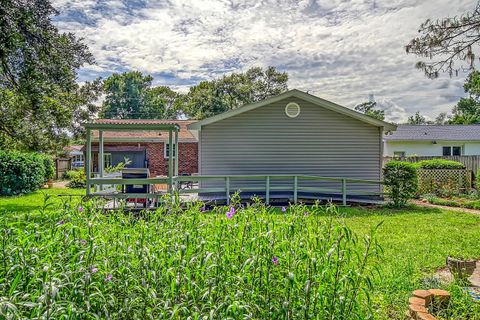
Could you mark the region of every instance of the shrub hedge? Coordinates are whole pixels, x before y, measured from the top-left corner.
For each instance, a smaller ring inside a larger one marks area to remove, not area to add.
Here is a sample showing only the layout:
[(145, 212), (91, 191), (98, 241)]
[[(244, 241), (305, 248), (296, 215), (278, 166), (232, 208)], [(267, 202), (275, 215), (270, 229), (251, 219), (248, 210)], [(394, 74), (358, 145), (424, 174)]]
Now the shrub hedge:
[(414, 197), (418, 187), (417, 172), (417, 166), (413, 163), (397, 161), (389, 161), (383, 169), (384, 183), (387, 190), (390, 194), (390, 198), (394, 206), (399, 207), (405, 205), (409, 199)]
[(451, 160), (439, 159), (433, 159), (429, 160), (423, 160), (416, 163), (416, 166), (421, 169), (465, 169), (465, 165), (459, 162)]
[(71, 181), (67, 184), (67, 187), (72, 188), (85, 188), (86, 186), (86, 175), (84, 169), (79, 169), (81, 170), (71, 170), (66, 172), (64, 176), (65, 180), (66, 179)]
[(32, 192), (36, 190), (46, 182), (49, 178), (53, 177), (54, 169), (52, 160), (50, 157), (36, 153), (24, 153), (13, 151), (0, 151), (0, 195), (13, 195)]

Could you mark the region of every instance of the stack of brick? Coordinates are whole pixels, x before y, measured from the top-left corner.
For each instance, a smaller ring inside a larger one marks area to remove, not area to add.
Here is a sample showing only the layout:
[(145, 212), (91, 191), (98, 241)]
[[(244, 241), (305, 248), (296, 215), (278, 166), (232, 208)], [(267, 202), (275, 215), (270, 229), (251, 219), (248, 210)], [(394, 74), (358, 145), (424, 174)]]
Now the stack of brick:
[(415, 320), (436, 320), (437, 318), (431, 314), (429, 310), (433, 310), (435, 312), (447, 307), (450, 298), (450, 294), (447, 291), (438, 289), (431, 289), (427, 290), (416, 290), (412, 292), (412, 296), (409, 298), (409, 308), (406, 313), (408, 319)]

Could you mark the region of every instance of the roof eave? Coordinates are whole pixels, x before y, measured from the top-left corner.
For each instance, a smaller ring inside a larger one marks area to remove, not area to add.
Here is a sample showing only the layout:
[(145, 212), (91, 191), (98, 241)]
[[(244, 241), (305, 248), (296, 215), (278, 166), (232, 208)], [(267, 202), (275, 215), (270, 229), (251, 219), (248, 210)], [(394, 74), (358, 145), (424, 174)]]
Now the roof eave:
[(127, 124), (119, 123), (85, 123), (84, 126), (87, 129), (99, 130), (112, 131), (122, 131), (155, 130), (165, 130), (167, 131), (172, 130), (176, 130), (176, 131), (180, 130), (180, 126), (176, 124), (159, 124), (131, 123)]
[(369, 124), (382, 128), (387, 131), (392, 131), (396, 130), (397, 126), (384, 121), (378, 120), (371, 117), (350, 109), (321, 98), (314, 96), (296, 89), (292, 89), (284, 93), (255, 103), (249, 104), (233, 110), (190, 124), (186, 127), (190, 130), (201, 130), (201, 127), (215, 122), (223, 120), (248, 111), (291, 97), (296, 97), (313, 103), (319, 105), (328, 109), (348, 116)]

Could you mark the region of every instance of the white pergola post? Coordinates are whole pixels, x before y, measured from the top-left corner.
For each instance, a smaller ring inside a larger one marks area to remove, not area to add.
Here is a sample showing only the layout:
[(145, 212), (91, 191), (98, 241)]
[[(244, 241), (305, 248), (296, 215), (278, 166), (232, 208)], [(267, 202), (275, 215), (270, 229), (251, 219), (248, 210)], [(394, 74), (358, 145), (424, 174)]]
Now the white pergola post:
[[(103, 130), (99, 130), (99, 143), (98, 156), (99, 174), (102, 179), (104, 176), (104, 141)], [(103, 185), (100, 185), (100, 190), (103, 190)]]
[[(175, 163), (174, 170), (174, 176), (178, 176), (179, 174), (178, 169), (179, 171), (179, 148), (178, 144), (179, 134), (178, 130), (175, 130), (175, 135), (174, 142), (175, 140), (174, 147), (175, 148), (174, 155), (175, 155), (174, 162)], [(175, 190), (178, 190), (178, 186), (176, 181), (175, 184)]]
[(86, 133), (86, 161), (85, 165), (86, 173), (86, 195), (90, 195), (91, 192), (90, 187), (90, 181), (92, 168), (92, 164), (91, 143), (91, 130), (87, 128)]
[(174, 152), (173, 145), (173, 139), (172, 130), (169, 130), (169, 148), (168, 167), (168, 178), (169, 182), (168, 189), (169, 187), (169, 192), (173, 194), (173, 150)]
[(178, 144), (179, 136), (179, 132), (177, 131), (175, 131), (175, 140), (174, 144), (175, 150), (174, 154), (175, 156), (174, 162), (175, 160), (175, 166), (174, 175), (177, 176), (178, 176), (179, 172), (178, 173), (179, 167), (179, 152), (178, 154), (179, 148)]

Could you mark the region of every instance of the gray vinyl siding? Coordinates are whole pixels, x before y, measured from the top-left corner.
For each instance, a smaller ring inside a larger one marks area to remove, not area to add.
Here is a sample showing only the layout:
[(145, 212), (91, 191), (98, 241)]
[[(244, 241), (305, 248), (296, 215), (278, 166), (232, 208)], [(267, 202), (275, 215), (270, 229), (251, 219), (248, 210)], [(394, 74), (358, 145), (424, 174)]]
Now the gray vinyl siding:
[[(202, 127), (200, 138), (200, 162), (199, 167), (201, 175), (260, 175), (275, 174), (310, 175), (380, 180), (381, 133), (378, 127), (360, 121), (297, 98), (287, 98), (282, 100)], [(297, 102), (301, 108), (300, 116), (293, 118), (286, 116), (284, 109), (288, 102)], [(378, 191), (378, 186), (368, 185), (359, 188)]]

